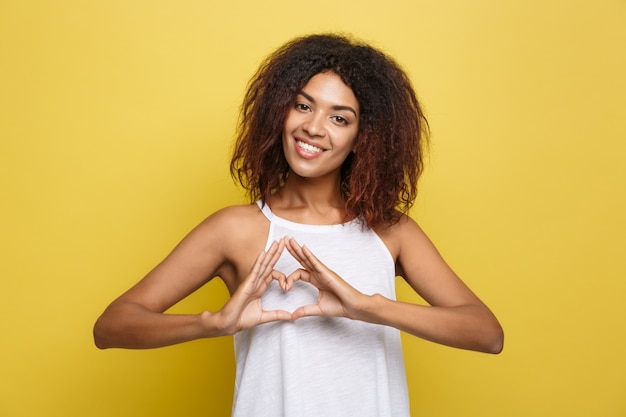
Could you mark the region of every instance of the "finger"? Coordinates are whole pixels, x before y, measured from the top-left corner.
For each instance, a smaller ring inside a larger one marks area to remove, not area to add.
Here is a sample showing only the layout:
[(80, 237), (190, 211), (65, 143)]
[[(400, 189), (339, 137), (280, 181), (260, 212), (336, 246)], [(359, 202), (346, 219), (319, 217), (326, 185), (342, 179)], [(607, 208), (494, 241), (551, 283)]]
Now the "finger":
[(278, 242), (274, 241), (268, 249), (267, 251), (263, 251), (257, 260), (260, 265), (256, 276), (257, 279), (261, 279), (266, 277), (273, 269), (275, 263), (280, 255), (278, 251), (279, 246), (280, 246)]
[(303, 245), (298, 247), (298, 252), (302, 260), (307, 268), (313, 270), (320, 271), (325, 267), (307, 246)]
[(258, 324), (260, 324), (275, 321), (292, 321), (292, 314), (286, 311), (282, 310), (271, 310), (269, 311), (263, 311)]
[(311, 268), (316, 270), (319, 271), (323, 269), (327, 268), (312, 252), (308, 247), (303, 245), (301, 248), (304, 257), (310, 265)]
[(276, 263), (280, 257), (285, 247), (285, 243), (283, 238), (278, 242), (274, 241), (272, 245), (268, 251), (268, 255), (270, 256), (268, 263), (271, 267), (273, 269)]
[(290, 290), (293, 286), (295, 282), (300, 280), (303, 281), (307, 282), (311, 282), (310, 277), (310, 273), (306, 270), (300, 268), (293, 272), (287, 277), (286, 278), (286, 285), (285, 290)]
[(282, 289), (286, 291), (287, 289), (287, 277), (283, 273), (279, 271), (273, 270), (268, 276), (265, 280), (266, 285), (269, 286), (270, 282), (274, 280), (278, 281), (279, 285)]
[(311, 304), (309, 305), (301, 306), (294, 311), (291, 315), (293, 320), (304, 317), (311, 316), (322, 316), (324, 315), (322, 311), (317, 304)]
[(272, 263), (273, 259), (276, 257), (278, 250), (279, 243), (277, 241), (273, 241), (269, 248), (265, 251), (266, 253), (265, 261), (263, 265), (267, 266)]
[(292, 238), (288, 240), (287, 249), (289, 252), (303, 267), (307, 268), (311, 267), (301, 247), (296, 240)]
[(311, 271), (320, 272), (327, 268), (325, 266), (305, 245), (301, 246), (294, 241), (295, 245), (290, 247), (294, 252), (290, 252), (298, 261), (302, 266)]
[(251, 271), (249, 275), (252, 279), (256, 279), (260, 276), (261, 272), (264, 268), (263, 265), (265, 261), (267, 254), (265, 251), (262, 251), (257, 257)]

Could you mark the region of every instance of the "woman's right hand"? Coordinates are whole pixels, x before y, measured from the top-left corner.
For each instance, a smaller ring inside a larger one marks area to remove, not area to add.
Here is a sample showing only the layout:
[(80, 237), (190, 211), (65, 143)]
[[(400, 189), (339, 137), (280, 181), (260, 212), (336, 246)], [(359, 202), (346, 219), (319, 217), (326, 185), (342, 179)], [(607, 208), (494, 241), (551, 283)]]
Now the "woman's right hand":
[(255, 262), (249, 274), (239, 286), (225, 305), (218, 313), (202, 313), (207, 315), (211, 315), (213, 320), (218, 320), (218, 325), (227, 335), (268, 322), (293, 319), (291, 313), (283, 310), (273, 310), (267, 311), (262, 308), (261, 298), (269, 285), (273, 280), (277, 280), (282, 289), (286, 286), (286, 276), (280, 272), (273, 269), (285, 247), (284, 238), (278, 242), (274, 241), (268, 250), (260, 253)]

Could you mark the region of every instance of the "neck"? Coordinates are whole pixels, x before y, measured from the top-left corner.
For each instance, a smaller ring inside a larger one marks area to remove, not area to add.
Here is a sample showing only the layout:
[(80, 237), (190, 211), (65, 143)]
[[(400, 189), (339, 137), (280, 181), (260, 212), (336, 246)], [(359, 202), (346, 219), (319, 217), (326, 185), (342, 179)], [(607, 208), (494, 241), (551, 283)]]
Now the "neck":
[(270, 206), (277, 215), (297, 222), (315, 224), (331, 224), (342, 223), (346, 221), (345, 212), (345, 199), (341, 193), (339, 177), (335, 176), (328, 178), (306, 178), (298, 176), (291, 171), (285, 184), (269, 201)]

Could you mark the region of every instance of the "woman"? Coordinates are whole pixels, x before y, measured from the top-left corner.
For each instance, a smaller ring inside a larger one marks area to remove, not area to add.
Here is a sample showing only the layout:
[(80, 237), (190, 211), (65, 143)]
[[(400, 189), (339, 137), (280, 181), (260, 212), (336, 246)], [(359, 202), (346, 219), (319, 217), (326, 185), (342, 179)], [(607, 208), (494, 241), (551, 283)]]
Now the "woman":
[[(250, 83), (244, 100), (231, 171), (247, 190), (256, 204), (228, 207), (213, 214), (191, 231), (163, 262), (107, 308), (94, 327), (97, 347), (154, 348), (201, 338), (235, 335), (237, 370), (233, 416), (294, 416), (345, 415), (400, 416), (410, 415), (399, 331), (449, 346), (499, 354), (503, 345), (503, 331), (492, 313), (453, 272), (418, 225), (405, 214), (415, 198), (427, 133), (426, 121), (407, 76), (392, 59), (372, 47), (337, 35), (313, 35), (291, 41), (266, 59)], [(221, 277), (232, 296), (220, 311), (186, 315), (163, 314), (167, 309), (215, 277)], [(395, 275), (402, 276), (429, 305), (419, 305), (395, 301)]]

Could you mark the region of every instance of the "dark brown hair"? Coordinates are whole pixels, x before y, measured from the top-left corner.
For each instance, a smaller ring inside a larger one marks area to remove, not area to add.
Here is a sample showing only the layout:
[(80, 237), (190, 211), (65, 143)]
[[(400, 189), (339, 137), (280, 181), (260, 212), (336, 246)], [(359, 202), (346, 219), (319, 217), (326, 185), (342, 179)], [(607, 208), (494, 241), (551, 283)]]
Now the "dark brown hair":
[(297, 94), (315, 74), (328, 71), (335, 73), (352, 89), (360, 105), (359, 130), (356, 143), (357, 152), (350, 155), (342, 165), (341, 188), (346, 200), (346, 215), (363, 219), (369, 227), (397, 222), (400, 212), (407, 212), (412, 205), (417, 193), (417, 181), (423, 170), (424, 149), (428, 138), (428, 125), (408, 77), (394, 60), (382, 52), (366, 44), (336, 34), (324, 34), (301, 37), (290, 41), (265, 59), (249, 83), (242, 105), (236, 141), (230, 167), (232, 177), (238, 179), (252, 200), (260, 199), (264, 202), (285, 183), (289, 169), (283, 153), (281, 134), (288, 110), (294, 105)]

